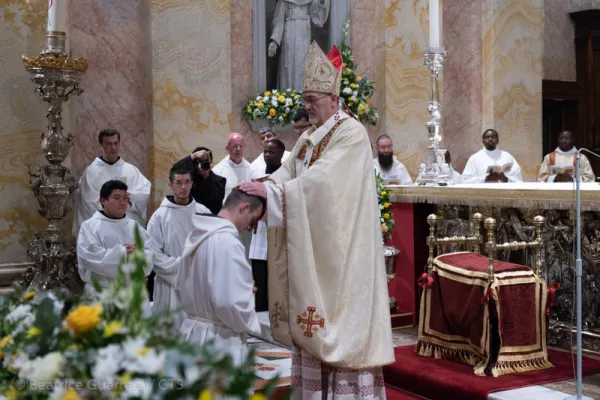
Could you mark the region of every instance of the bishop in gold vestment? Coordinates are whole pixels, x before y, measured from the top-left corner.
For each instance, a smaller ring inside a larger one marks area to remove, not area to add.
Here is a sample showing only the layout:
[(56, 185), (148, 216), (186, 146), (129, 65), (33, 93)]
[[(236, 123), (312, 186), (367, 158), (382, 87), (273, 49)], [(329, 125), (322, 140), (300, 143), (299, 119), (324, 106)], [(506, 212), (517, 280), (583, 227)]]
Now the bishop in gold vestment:
[(327, 57), (314, 41), (305, 61), (303, 99), (312, 127), (303, 133), (288, 158), (266, 183), (254, 182), (242, 184), (241, 188), (251, 194), (264, 196), (267, 200), (266, 222), (268, 227), (269, 307), (273, 338), (293, 347), (292, 376), (293, 397), (305, 399), (338, 398), (344, 399), (385, 398), (381, 366), (394, 362), (394, 357), (378, 205), (370, 142), (366, 130), (362, 124), (338, 109), (338, 96), (340, 85), (342, 59), (335, 47)]

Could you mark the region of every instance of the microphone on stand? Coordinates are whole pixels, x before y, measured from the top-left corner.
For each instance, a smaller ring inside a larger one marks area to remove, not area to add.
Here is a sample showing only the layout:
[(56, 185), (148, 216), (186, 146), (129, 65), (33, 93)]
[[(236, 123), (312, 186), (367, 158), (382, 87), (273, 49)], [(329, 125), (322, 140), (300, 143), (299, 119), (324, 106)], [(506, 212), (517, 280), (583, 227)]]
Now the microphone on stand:
[(577, 350), (576, 373), (576, 397), (569, 397), (569, 399), (585, 400), (592, 399), (588, 397), (583, 397), (582, 392), (582, 303), (582, 269), (581, 246), (581, 186), (581, 175), (580, 168), (581, 152), (584, 151), (599, 158), (600, 155), (585, 148), (582, 148), (577, 150), (575, 176), (576, 186), (576, 274), (576, 344)]

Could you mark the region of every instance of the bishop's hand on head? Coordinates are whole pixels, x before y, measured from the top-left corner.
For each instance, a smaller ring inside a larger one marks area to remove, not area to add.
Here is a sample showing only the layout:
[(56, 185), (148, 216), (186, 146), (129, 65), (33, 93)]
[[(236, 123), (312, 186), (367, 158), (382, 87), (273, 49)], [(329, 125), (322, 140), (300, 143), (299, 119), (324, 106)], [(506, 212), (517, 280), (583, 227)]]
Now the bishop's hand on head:
[(241, 190), (251, 196), (255, 196), (260, 197), (264, 199), (267, 197), (265, 184), (261, 182), (253, 181), (255, 182), (248, 182), (242, 183), (237, 187)]

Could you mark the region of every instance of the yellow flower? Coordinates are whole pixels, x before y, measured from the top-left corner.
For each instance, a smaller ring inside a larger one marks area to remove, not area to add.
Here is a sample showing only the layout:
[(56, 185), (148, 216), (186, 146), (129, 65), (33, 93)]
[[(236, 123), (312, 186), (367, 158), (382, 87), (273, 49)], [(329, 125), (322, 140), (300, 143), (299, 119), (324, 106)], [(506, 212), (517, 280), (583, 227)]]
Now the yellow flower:
[(346, 63), (342, 63), (342, 68), (344, 68), (348, 65)]
[(67, 315), (66, 320), (67, 325), (73, 332), (75, 334), (87, 332), (97, 327), (101, 321), (102, 305), (96, 305), (92, 306), (88, 305), (81, 305)]
[(385, 208), (389, 208), (390, 204), (386, 202), (386, 203), (383, 204), (384, 209)]
[(387, 195), (387, 193), (384, 189), (384, 191), (381, 191), (380, 195), (383, 196)]
[(127, 372), (122, 375), (121, 375), (119, 379), (122, 384), (127, 385), (130, 381), (132, 377), (132, 373), (131, 372)]
[(13, 343), (13, 339), (11, 335), (8, 335), (6, 336), (0, 340), (0, 358), (1, 360), (4, 356), (3, 352), (1, 351), (7, 344), (12, 343)]
[(351, 72), (352, 74), (352, 70), (348, 68), (347, 67), (346, 72), (350, 74)]
[(354, 103), (350, 101), (348, 104), (349, 107), (351, 107)]
[(16, 400), (20, 398), (21, 397), (19, 392), (14, 386), (10, 386), (10, 388), (4, 393), (4, 397), (8, 400)]
[(371, 99), (369, 98), (368, 98), (364, 101), (368, 104), (372, 103), (371, 102)]
[(292, 90), (292, 93), (296, 93), (297, 92), (294, 88), (294, 90)]
[(212, 397), (211, 392), (209, 389), (206, 389), (202, 390), (198, 397), (198, 400), (212, 400)]
[(286, 100), (284, 96), (280, 95), (278, 98), (278, 101), (281, 103), (285, 102), (285, 100)]
[(356, 82), (360, 82), (362, 79), (362, 77), (361, 76), (357, 76), (356, 78)]
[(384, 222), (381, 226), (381, 230), (384, 232), (388, 232), (388, 228), (386, 224)]
[(299, 110), (300, 107), (297, 105), (295, 106), (294, 107), (295, 110)]
[(264, 108), (264, 104), (261, 102), (259, 102), (256, 107), (259, 109), (263, 109)]
[(388, 213), (386, 213), (383, 215), (384, 219), (389, 219), (390, 218), (390, 214)]
[(283, 116), (285, 118), (287, 118), (288, 114), (286, 113), (284, 113)]
[(31, 291), (27, 292), (24, 296), (24, 300), (28, 300), (32, 298), (36, 295), (36, 292), (34, 291)]
[(270, 96), (271, 94), (271, 92), (269, 91), (265, 91), (264, 94), (264, 96)]
[(262, 393), (254, 393), (250, 398), (250, 400), (267, 400), (266, 396)]
[(32, 337), (37, 336), (41, 334), (41, 330), (39, 328), (35, 327), (32, 327), (28, 330), (27, 335), (28, 337)]
[(276, 115), (276, 109), (274, 108), (270, 108), (269, 113), (270, 116), (273, 117)]
[(71, 388), (69, 388), (65, 393), (62, 398), (62, 400), (79, 400), (80, 398), (77, 393), (75, 389)]
[(148, 353), (150, 349), (148, 347), (144, 347), (142, 348), (138, 351), (138, 355), (143, 356), (144, 356)]
[(351, 83), (349, 86), (352, 88), (355, 88), (356, 86), (356, 84), (355, 83)]
[(366, 103), (360, 103), (358, 107), (358, 114), (360, 115), (364, 115), (368, 113), (369, 107)]
[(116, 321), (112, 321), (104, 327), (104, 337), (111, 337), (117, 333), (122, 329), (122, 323), (119, 321), (114, 320)]

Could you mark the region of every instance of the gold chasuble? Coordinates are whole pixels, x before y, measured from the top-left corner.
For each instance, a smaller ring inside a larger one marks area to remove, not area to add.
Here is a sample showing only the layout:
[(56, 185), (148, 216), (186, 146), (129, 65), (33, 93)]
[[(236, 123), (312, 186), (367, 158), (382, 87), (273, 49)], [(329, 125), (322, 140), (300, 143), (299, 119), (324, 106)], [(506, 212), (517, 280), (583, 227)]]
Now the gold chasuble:
[(297, 346), (325, 364), (346, 369), (364, 369), (385, 365), (394, 362), (387, 284), (384, 267), (383, 244), (380, 228), (377, 196), (370, 141), (364, 125), (339, 111), (318, 129), (311, 128), (300, 137), (290, 156), (267, 182), (267, 203), (269, 291), (269, 308), (273, 337), (284, 344)]

